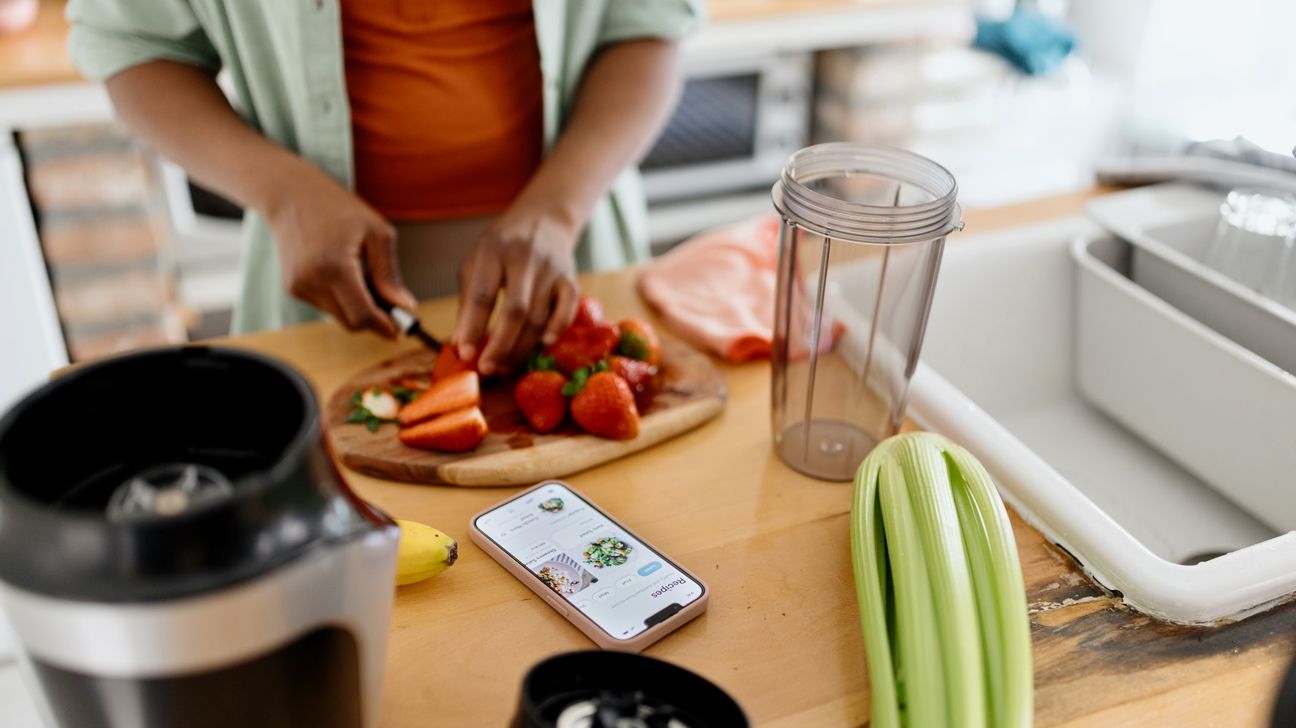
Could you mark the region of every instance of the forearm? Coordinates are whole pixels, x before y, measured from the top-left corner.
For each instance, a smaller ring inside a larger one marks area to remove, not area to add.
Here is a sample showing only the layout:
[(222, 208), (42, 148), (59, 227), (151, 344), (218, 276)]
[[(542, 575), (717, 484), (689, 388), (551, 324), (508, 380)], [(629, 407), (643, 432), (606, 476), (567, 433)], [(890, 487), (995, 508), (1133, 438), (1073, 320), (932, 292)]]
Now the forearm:
[(152, 61), (126, 70), (110, 78), (106, 85), (117, 114), (133, 133), (183, 168), (200, 183), (244, 206), (266, 214), (287, 182), (309, 170), (318, 170), (301, 158), (275, 144), (247, 125), (230, 105), (213, 78), (205, 71), (185, 64), (167, 61)]
[(587, 68), (566, 127), (554, 147), (515, 202), (515, 207), (548, 210), (576, 229), (582, 227), (594, 205), (625, 167), (639, 160), (658, 134), (674, 105), (679, 88), (676, 44), (666, 41), (646, 39), (622, 42), (605, 48)]

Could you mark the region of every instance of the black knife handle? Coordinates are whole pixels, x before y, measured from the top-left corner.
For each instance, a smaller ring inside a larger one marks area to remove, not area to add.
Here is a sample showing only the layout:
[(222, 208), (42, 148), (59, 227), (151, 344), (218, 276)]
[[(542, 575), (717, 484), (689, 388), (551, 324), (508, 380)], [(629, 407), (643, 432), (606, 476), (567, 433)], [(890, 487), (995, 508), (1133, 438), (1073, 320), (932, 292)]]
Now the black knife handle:
[(426, 346), (433, 351), (439, 352), (442, 344), (425, 331), (415, 314), (388, 301), (380, 295), (366, 273), (365, 279), (368, 290), (375, 303), (392, 318), (400, 331), (404, 334), (416, 337)]

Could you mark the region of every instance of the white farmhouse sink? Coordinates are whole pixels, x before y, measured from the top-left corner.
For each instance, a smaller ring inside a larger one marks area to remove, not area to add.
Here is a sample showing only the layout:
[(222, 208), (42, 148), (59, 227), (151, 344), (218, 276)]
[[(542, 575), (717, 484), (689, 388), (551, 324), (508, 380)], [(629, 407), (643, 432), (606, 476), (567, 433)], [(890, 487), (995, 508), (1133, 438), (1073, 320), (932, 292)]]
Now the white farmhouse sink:
[[(1070, 247), (1077, 238), (1103, 232), (1081, 216), (1002, 232), (958, 237), (946, 251), (919, 367), (910, 391), (910, 414), (924, 426), (952, 437), (978, 455), (995, 477), (1006, 500), (1030, 523), (1075, 556), (1098, 582), (1122, 595), (1129, 605), (1166, 621), (1196, 625), (1239, 619), (1277, 603), (1296, 590), (1296, 532), (1279, 534), (1087, 403), (1075, 385), (1076, 273)], [(1166, 304), (1140, 290), (1153, 306)]]

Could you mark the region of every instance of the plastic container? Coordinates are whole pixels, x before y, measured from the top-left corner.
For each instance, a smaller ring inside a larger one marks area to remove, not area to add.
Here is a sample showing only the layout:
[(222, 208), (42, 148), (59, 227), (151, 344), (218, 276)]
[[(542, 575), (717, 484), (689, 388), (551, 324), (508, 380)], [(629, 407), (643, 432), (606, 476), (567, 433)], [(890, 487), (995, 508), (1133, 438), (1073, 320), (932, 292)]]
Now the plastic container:
[[(1203, 324), (1291, 373), (1296, 373), (1296, 312), (1206, 264), (1219, 239), (1221, 208), (1229, 205), (1219, 192), (1175, 184), (1141, 188), (1101, 198), (1090, 203), (1089, 212), (1101, 223), (1132, 244), (1131, 277), (1135, 283)], [(1296, 260), (1281, 264), (1272, 258), (1265, 265), (1274, 273), (1296, 264)]]
[(1296, 504), (1285, 485), (1296, 468), (1296, 377), (1146, 291), (1129, 278), (1133, 246), (1121, 239), (1078, 240), (1073, 250), (1079, 273), (1077, 281), (1077, 384), (1086, 399), (1265, 524), (1280, 532), (1296, 530)]
[(962, 228), (955, 178), (932, 160), (902, 150), (845, 143), (811, 146), (791, 156), (771, 194), (782, 219), (772, 361), (772, 427), (776, 453), (791, 467), (815, 478), (849, 481), (865, 455), (882, 439), (898, 431), (903, 419), (909, 382), (917, 363), (946, 235)]

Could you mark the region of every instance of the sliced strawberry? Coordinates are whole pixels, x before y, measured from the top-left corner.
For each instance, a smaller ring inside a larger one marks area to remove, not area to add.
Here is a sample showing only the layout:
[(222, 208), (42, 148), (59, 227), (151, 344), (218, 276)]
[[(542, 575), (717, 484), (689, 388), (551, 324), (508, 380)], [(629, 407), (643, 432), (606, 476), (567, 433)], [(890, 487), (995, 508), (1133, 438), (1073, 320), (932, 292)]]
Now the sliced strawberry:
[(579, 370), (565, 391), (574, 392), (571, 402), (571, 414), (576, 423), (589, 433), (617, 440), (632, 439), (639, 434), (639, 415), (632, 390), (623, 379), (609, 371), (596, 372), (586, 378), (586, 370)]
[(475, 349), (476, 353), (471, 361), (464, 361), (459, 358), (456, 346), (448, 343), (442, 347), (435, 362), (432, 374), (434, 381), (465, 371), (477, 372), (477, 358), (487, 342), (484, 337), (482, 341)]
[(396, 418), (400, 403), (392, 393), (385, 389), (376, 386), (364, 391), (360, 399), (359, 406), (367, 410), (373, 417), (383, 420), (391, 420)]
[(657, 368), (648, 362), (619, 355), (614, 355), (608, 358), (608, 370), (625, 380), (636, 396), (646, 393), (651, 389), (652, 378), (657, 374)]
[(617, 324), (621, 334), (616, 350), (618, 354), (645, 361), (655, 366), (660, 362), (661, 350), (660, 340), (652, 326), (642, 319), (630, 318), (622, 321)]
[(514, 389), (514, 398), (515, 402), (532, 427), (539, 432), (550, 432), (559, 426), (566, 417), (568, 405), (568, 400), (562, 391), (567, 382), (567, 378), (557, 371), (538, 370), (530, 373), (520, 379)]
[(555, 364), (561, 371), (570, 374), (578, 369), (592, 366), (597, 362), (612, 353), (620, 339), (620, 332), (614, 325), (599, 324), (592, 326), (570, 326), (555, 343), (545, 348), (544, 353), (554, 359)]
[(408, 426), (450, 411), (481, 405), (479, 377), (475, 371), (464, 371), (437, 380), (426, 391), (399, 410), (398, 421), (402, 427)]
[(408, 390), (420, 392), (427, 389), (431, 383), (431, 375), (412, 375), (402, 377), (396, 381), (395, 385)]
[(590, 327), (607, 323), (602, 307), (599, 301), (591, 296), (582, 294), (579, 298), (578, 308), (571, 326), (576, 327)]
[(488, 433), (488, 427), (482, 412), (475, 406), (469, 406), (401, 430), (398, 435), (400, 442), (411, 447), (449, 452), (462, 452), (477, 447)]

